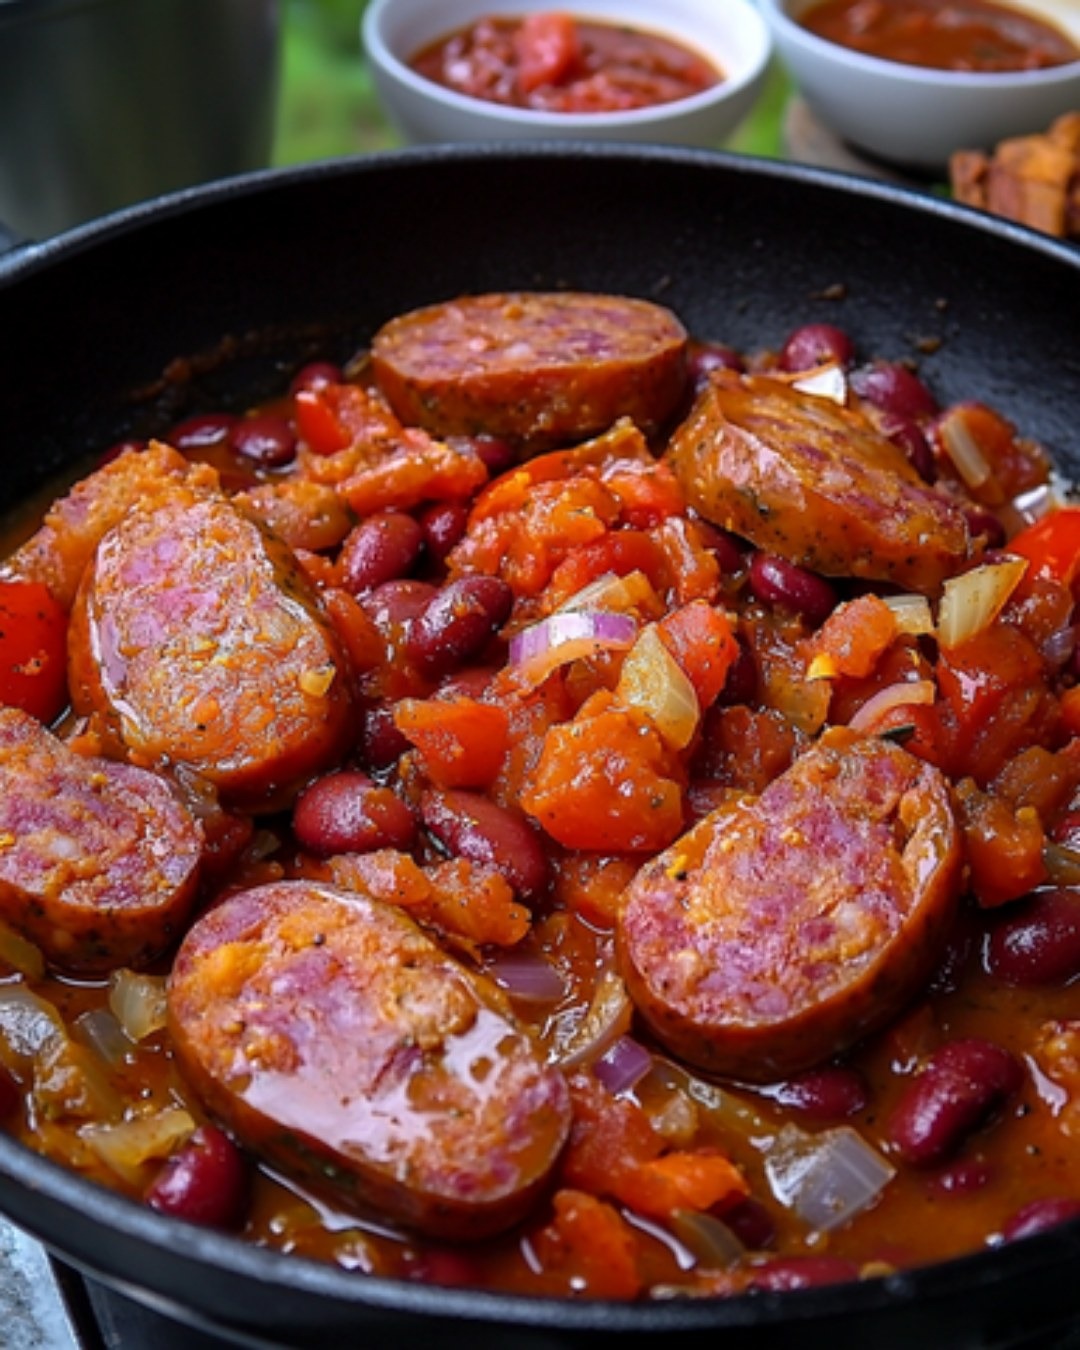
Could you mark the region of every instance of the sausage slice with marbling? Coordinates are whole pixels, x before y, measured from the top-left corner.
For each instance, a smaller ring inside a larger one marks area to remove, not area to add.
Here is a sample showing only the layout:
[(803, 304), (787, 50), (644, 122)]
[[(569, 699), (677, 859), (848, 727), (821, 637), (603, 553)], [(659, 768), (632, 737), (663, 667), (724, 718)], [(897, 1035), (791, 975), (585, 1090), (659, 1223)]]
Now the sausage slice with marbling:
[(569, 1133), (570, 1105), (565, 1079), (502, 1004), (497, 990), (444, 952), (400, 909), (352, 892), (305, 881), (283, 881), (236, 893), (208, 912), (191, 928), (176, 957), (167, 993), (171, 1029), (181, 1068), (207, 1106), (250, 1150), (348, 1210), (366, 1212), (430, 1235), (470, 1239), (504, 1230), (527, 1213), (546, 1184)]
[(356, 703), (347, 659), (328, 615), (289, 547), (221, 496), (178, 491), (151, 510), (131, 510), (101, 541), (77, 594), (69, 632), (69, 679), (75, 711), (94, 716), (132, 758), (142, 763), (184, 765), (216, 786), (227, 805), (266, 810), (285, 801), (313, 775), (342, 759), (351, 743)]
[(574, 292), (520, 292), (469, 296), (416, 310), (390, 320), (372, 339), (372, 366), (377, 382), (399, 419), (441, 436), (486, 434), (525, 442), (532, 448), (578, 442), (606, 430), (622, 417), (629, 417), (647, 434), (657, 431), (676, 410), (688, 387), (687, 332), (672, 311), (642, 299)]
[(706, 519), (787, 560), (826, 575), (888, 581), (931, 595), (972, 560), (977, 551), (960, 506), (920, 478), (900, 449), (853, 412), (774, 378), (717, 370), (674, 435), (666, 454), (690, 505)]
[(171, 946), (179, 936), (195, 898), (204, 843), (201, 829), (163, 777), (130, 765), (80, 755), (27, 714), (13, 708), (0, 708), (0, 918), (39, 946), (50, 963), (66, 971), (91, 972), (145, 964)]
[(632, 1000), (657, 1037), (680, 1058), (712, 1073), (754, 1081), (774, 1081), (825, 1061), (891, 1020), (924, 984), (944, 951), (961, 890), (961, 845), (948, 783), (938, 770), (891, 743), (836, 730), (801, 757), (757, 797), (720, 809), (640, 870), (625, 895), (617, 930), (620, 963)]

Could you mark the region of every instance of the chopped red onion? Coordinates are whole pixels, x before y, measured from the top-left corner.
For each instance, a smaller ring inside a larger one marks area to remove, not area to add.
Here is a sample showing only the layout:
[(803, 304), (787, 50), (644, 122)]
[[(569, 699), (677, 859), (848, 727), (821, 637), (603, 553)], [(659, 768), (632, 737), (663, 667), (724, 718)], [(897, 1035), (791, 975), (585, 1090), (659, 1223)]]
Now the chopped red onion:
[(629, 1035), (622, 1035), (611, 1044), (602, 1056), (595, 1061), (593, 1071), (597, 1079), (615, 1096), (628, 1091), (648, 1073), (653, 1063), (653, 1057), (650, 1051)]
[(506, 954), (496, 959), (489, 968), (490, 977), (513, 998), (524, 1002), (537, 1003), (555, 1003), (565, 995), (566, 989), (562, 977), (551, 964), (541, 957), (521, 954)]
[(559, 611), (514, 635), (509, 646), (509, 663), (528, 677), (538, 682), (558, 666), (605, 648), (630, 648), (637, 634), (637, 622), (631, 615), (596, 610), (582, 611)]

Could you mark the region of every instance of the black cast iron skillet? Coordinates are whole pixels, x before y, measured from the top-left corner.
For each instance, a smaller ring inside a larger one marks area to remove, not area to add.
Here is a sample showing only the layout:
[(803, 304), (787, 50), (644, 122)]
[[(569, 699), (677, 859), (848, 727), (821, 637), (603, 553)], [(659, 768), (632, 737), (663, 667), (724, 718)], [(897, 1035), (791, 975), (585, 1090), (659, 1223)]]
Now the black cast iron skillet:
[[(145, 433), (188, 411), (247, 403), (277, 388), (312, 354), (347, 357), (388, 317), (415, 305), (483, 289), (574, 287), (650, 296), (675, 308), (693, 332), (747, 347), (776, 344), (799, 322), (832, 321), (851, 331), (864, 354), (915, 358), (943, 401), (979, 392), (1052, 450), (1066, 469), (1080, 464), (1080, 251), (938, 200), (824, 172), (701, 152), (578, 145), (489, 146), (415, 151), (262, 174), (172, 196), (0, 259), (0, 507), (14, 507), (59, 471), (125, 435)], [(855, 1285), (715, 1301), (681, 1300), (636, 1306), (537, 1300), (387, 1282), (266, 1251), (162, 1218), (33, 1156), (0, 1133), (0, 1209), (82, 1269), (159, 1308), (249, 1343), (311, 1347), (366, 1345), (561, 1350), (566, 1347), (783, 1347), (826, 1336), (832, 1347), (1014, 1346), (1034, 1337), (1045, 1346), (1080, 1313), (1079, 1225), (949, 1263)]]

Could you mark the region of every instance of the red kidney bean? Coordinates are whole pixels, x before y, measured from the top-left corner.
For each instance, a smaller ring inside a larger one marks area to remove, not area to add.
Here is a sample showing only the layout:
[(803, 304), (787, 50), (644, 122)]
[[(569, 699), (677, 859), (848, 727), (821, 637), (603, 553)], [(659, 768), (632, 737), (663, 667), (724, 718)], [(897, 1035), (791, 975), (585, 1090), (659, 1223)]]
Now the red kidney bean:
[(337, 384), (343, 381), (343, 373), (340, 367), (333, 363), (325, 361), (317, 361), (305, 364), (294, 376), (288, 388), (291, 396), (303, 390), (316, 390), (331, 384)]
[(425, 543), (423, 528), (415, 518), (404, 512), (387, 510), (371, 516), (353, 528), (343, 543), (337, 562), (342, 586), (356, 596), (372, 590), (387, 582), (405, 577), (416, 564)]
[(699, 518), (694, 522), (704, 544), (714, 555), (723, 575), (728, 576), (740, 573), (747, 567), (747, 557), (744, 548), (733, 534)]
[(858, 397), (883, 410), (919, 422), (935, 415), (939, 409), (937, 401), (926, 385), (905, 366), (896, 362), (879, 361), (853, 370), (850, 376), (851, 385)]
[(422, 819), (429, 832), (450, 854), (492, 866), (504, 875), (521, 899), (531, 899), (544, 890), (548, 877), (548, 863), (539, 838), (527, 821), (479, 793), (463, 789), (430, 789), (422, 795), (420, 807)]
[(193, 415), (176, 424), (166, 436), (166, 441), (176, 449), (184, 451), (209, 447), (227, 441), (231, 430), (238, 419), (235, 415), (226, 413), (210, 413)]
[(722, 1220), (749, 1251), (761, 1251), (772, 1247), (776, 1240), (777, 1232), (774, 1220), (764, 1205), (752, 1197), (747, 1197), (732, 1208), (724, 1209)]
[(1049, 833), (1053, 842), (1069, 850), (1080, 852), (1080, 811), (1072, 809), (1062, 814), (1054, 823)]
[(480, 1287), (483, 1283), (482, 1267), (474, 1256), (455, 1248), (440, 1247), (410, 1254), (406, 1259), (405, 1274), (408, 1279), (419, 1283), (447, 1288), (456, 1287)]
[(350, 852), (361, 853), (383, 848), (407, 850), (415, 840), (416, 821), (411, 810), (390, 788), (377, 785), (363, 772), (343, 770), (313, 781), (298, 797), (293, 810), (293, 831), (301, 847), (319, 856)]
[(18, 1108), (21, 1098), (21, 1093), (18, 1084), (6, 1066), (0, 1063), (0, 1121), (13, 1116)]
[(1012, 906), (994, 923), (987, 936), (984, 948), (984, 965), (989, 973), (1012, 985), (1041, 985), (1064, 984), (1080, 975), (1080, 892), (1072, 888), (1058, 887), (1038, 891)]
[(472, 437), (458, 436), (449, 438), (449, 443), (456, 447), (476, 454), (483, 462), (491, 477), (496, 477), (517, 463), (518, 456), (510, 442), (500, 437), (487, 434), (480, 434)]
[(229, 433), (230, 444), (237, 453), (259, 465), (269, 468), (283, 467), (292, 462), (296, 453), (296, 436), (290, 425), (283, 417), (267, 412), (242, 418), (233, 424)]
[(688, 370), (691, 381), (695, 387), (700, 388), (706, 383), (711, 372), (718, 370), (728, 370), (740, 373), (746, 370), (744, 357), (734, 348), (723, 343), (701, 342), (691, 348), (688, 361)]
[(915, 1166), (932, 1166), (948, 1158), (1018, 1090), (1025, 1075), (1020, 1061), (1003, 1047), (977, 1037), (946, 1042), (932, 1055), (925, 1068), (908, 1083), (889, 1120), (886, 1132), (893, 1149), (906, 1162)]
[(740, 643), (738, 652), (728, 671), (725, 682), (715, 706), (725, 707), (752, 703), (756, 698), (758, 687), (758, 673), (756, 663), (752, 653), (748, 647)]
[(412, 745), (395, 724), (392, 705), (380, 704), (367, 708), (361, 716), (360, 747), (363, 760), (370, 768), (377, 770), (391, 768)]
[(195, 1130), (187, 1142), (168, 1159), (145, 1193), (145, 1200), (154, 1210), (195, 1223), (211, 1227), (234, 1228), (242, 1222), (247, 1205), (249, 1177), (246, 1161), (239, 1150), (222, 1131), (211, 1125), (204, 1125)]
[(778, 1291), (815, 1287), (855, 1280), (859, 1275), (858, 1264), (840, 1257), (811, 1255), (771, 1259), (754, 1269), (750, 1283), (753, 1288)]
[(788, 336), (779, 354), (779, 363), (782, 370), (793, 373), (808, 370), (827, 362), (834, 361), (845, 367), (853, 362), (855, 355), (855, 346), (848, 334), (834, 325), (823, 323), (814, 323), (799, 327)]
[(879, 424), (880, 432), (902, 450), (910, 464), (925, 482), (932, 483), (937, 479), (936, 463), (930, 443), (920, 427), (913, 419), (890, 412), (881, 413)]
[(763, 603), (784, 605), (800, 614), (814, 626), (821, 624), (836, 607), (837, 595), (832, 585), (825, 579), (810, 571), (771, 554), (759, 551), (753, 554), (750, 561), (749, 582), (753, 595)]
[(1036, 1199), (1026, 1204), (1009, 1218), (1002, 1227), (1001, 1234), (1005, 1240), (1010, 1241), (1042, 1233), (1080, 1215), (1080, 1199), (1065, 1197)]
[(837, 1119), (854, 1115), (868, 1104), (868, 1090), (862, 1077), (855, 1069), (841, 1066), (826, 1066), (806, 1072), (786, 1081), (770, 1091), (768, 1095), (781, 1104), (813, 1119)]
[(420, 514), (419, 521), (428, 555), (434, 563), (441, 565), (465, 533), (470, 509), (466, 503), (457, 501), (434, 503)]
[(499, 577), (475, 575), (458, 578), (443, 587), (415, 619), (409, 630), (406, 645), (407, 657), (426, 675), (433, 678), (449, 673), (468, 660), (479, 655), (510, 614), (513, 603), (513, 594), (508, 584)]
[(437, 588), (430, 583), (418, 580), (402, 579), (384, 582), (369, 593), (360, 597), (363, 607), (384, 636), (393, 641), (400, 632), (408, 629), (438, 593)]
[(966, 503), (963, 509), (969, 532), (974, 537), (985, 536), (987, 549), (1003, 549), (1007, 542), (1005, 529), (998, 517), (990, 510)]

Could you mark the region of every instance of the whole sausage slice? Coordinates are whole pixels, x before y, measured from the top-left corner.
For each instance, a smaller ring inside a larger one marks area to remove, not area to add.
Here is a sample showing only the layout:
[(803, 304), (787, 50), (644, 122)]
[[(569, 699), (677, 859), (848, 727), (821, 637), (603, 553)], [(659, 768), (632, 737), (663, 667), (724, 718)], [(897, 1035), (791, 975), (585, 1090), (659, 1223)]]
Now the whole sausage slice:
[(224, 498), (178, 491), (151, 510), (132, 510), (102, 539), (77, 595), (69, 631), (69, 681), (76, 711), (97, 717), (135, 761), (184, 765), (215, 784), (227, 805), (258, 811), (283, 803), (311, 776), (342, 758), (352, 740), (354, 697), (346, 656), (317, 595), (288, 547)]
[(754, 1081), (773, 1081), (807, 1069), (842, 1051), (895, 1016), (926, 981), (943, 951), (960, 894), (961, 847), (948, 784), (939, 771), (891, 743), (831, 732), (755, 798), (714, 812), (639, 872), (624, 898), (618, 930), (619, 961), (633, 1002), (659, 1039), (686, 1062), (722, 1075)]
[(488, 434), (526, 442), (530, 448), (573, 443), (602, 432), (624, 415), (649, 434), (671, 417), (688, 388), (687, 333), (671, 310), (644, 300), (584, 293), (523, 292), (478, 295), (422, 308), (394, 318), (378, 331), (372, 343), (372, 368), (378, 384), (400, 419), (440, 436)]
[(171, 946), (178, 937), (195, 897), (203, 846), (201, 829), (163, 777), (136, 767), (76, 753), (29, 715), (12, 708), (0, 708), (0, 918), (39, 946), (50, 963), (67, 971), (92, 972), (145, 964)]
[(205, 914), (190, 930), (175, 959), (168, 992), (170, 1026), (181, 1067), (209, 1109), (254, 1152), (350, 1211), (369, 1213), (425, 1233), (471, 1240), (506, 1228), (527, 1213), (546, 1183), (568, 1135), (571, 1108), (565, 1080), (499, 1003), (497, 991), (441, 950), (402, 910), (356, 893), (306, 881), (283, 881), (236, 893)]
[(690, 504), (707, 519), (794, 563), (827, 575), (889, 581), (930, 595), (969, 562), (974, 551), (965, 516), (957, 504), (924, 482), (899, 449), (854, 413), (771, 377), (716, 371), (669, 443), (668, 458)]

